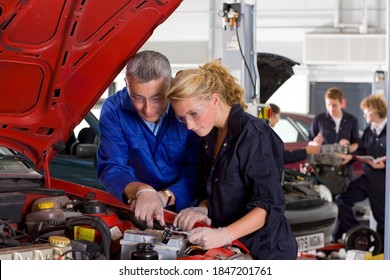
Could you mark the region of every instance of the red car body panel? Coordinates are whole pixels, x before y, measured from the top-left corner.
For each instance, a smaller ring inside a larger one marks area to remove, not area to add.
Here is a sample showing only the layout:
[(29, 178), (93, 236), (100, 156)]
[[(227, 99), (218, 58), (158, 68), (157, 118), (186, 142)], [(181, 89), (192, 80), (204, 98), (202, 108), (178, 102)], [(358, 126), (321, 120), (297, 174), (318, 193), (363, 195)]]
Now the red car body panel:
[(72, 1), (58, 0), (54, 1), (38, 0), (25, 1), (11, 0), (0, 0), (0, 29), (1, 35), (0, 58), (0, 144), (21, 152), (31, 159), (39, 169), (52, 159), (63, 146), (73, 129), (86, 115), (112, 81), (124, 67), (128, 59), (135, 54), (151, 35), (154, 29), (166, 19), (178, 7), (182, 0), (168, 0), (138, 1), (122, 0), (108, 1)]

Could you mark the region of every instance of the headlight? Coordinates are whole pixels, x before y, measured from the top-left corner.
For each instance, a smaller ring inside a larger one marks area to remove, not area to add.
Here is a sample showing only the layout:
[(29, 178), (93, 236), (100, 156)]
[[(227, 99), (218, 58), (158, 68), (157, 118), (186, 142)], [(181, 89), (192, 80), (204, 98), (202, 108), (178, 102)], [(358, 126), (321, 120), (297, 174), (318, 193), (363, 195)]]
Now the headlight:
[(322, 185), (316, 185), (312, 188), (319, 193), (321, 198), (330, 202), (332, 202), (333, 201), (331, 192), (330, 192), (329, 188), (324, 185), (320, 184)]

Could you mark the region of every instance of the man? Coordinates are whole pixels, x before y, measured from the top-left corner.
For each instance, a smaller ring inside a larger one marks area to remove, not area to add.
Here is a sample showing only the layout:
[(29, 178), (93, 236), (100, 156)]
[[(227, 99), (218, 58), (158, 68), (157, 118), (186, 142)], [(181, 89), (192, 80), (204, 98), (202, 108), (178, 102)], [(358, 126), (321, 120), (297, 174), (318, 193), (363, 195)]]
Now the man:
[(108, 98), (102, 107), (99, 123), (100, 137), (97, 172), (100, 180), (105, 186), (108, 192), (127, 203), (132, 204), (136, 218), (146, 222), (149, 228), (153, 227), (153, 218), (159, 221), (160, 225), (165, 226), (163, 211), (165, 206), (169, 206), (171, 210), (177, 211), (192, 206), (195, 202), (195, 192), (200, 138), (196, 134), (189, 130), (177, 120), (173, 111), (166, 97), (172, 77), (170, 63), (164, 55), (153, 51), (141, 51), (131, 58), (126, 67), (126, 87)]
[[(293, 163), (305, 160), (307, 159), (307, 155), (312, 154), (318, 154), (320, 150), (320, 144), (316, 143), (315, 141), (311, 141), (306, 147), (305, 149), (297, 149), (292, 151), (288, 151), (284, 150), (284, 163), (287, 164)], [(270, 103), (269, 104), (272, 110), (272, 114), (270, 120), (269, 119), (270, 125), (273, 129), (277, 123), (278, 123), (280, 118), (281, 112), (280, 108), (276, 104)]]
[(338, 154), (339, 157), (343, 159), (345, 163), (354, 159), (354, 155), (369, 155), (375, 158), (383, 157), (380, 161), (367, 160), (363, 165), (363, 169), (364, 173), (359, 177), (350, 183), (345, 193), (336, 196), (335, 201), (339, 208), (338, 223), (334, 232), (334, 242), (342, 237), (342, 234), (347, 232), (352, 228), (359, 225), (353, 210), (355, 204), (368, 198), (373, 215), (377, 223), (377, 231), (381, 238), (383, 245), (384, 237), (385, 201), (386, 153), (386, 137), (387, 107), (386, 102), (381, 93), (376, 95), (371, 95), (362, 100), (360, 104), (365, 119), (368, 125), (364, 131), (357, 150), (351, 155)]
[(325, 98), (325, 104), (327, 112), (322, 113), (314, 117), (309, 134), (309, 140), (314, 140), (319, 143), (324, 144), (332, 144), (339, 143), (340, 145), (349, 147), (349, 152), (353, 152), (357, 149), (359, 140), (358, 123), (357, 118), (342, 109), (343, 92), (340, 88), (332, 87), (326, 91), (324, 98)]

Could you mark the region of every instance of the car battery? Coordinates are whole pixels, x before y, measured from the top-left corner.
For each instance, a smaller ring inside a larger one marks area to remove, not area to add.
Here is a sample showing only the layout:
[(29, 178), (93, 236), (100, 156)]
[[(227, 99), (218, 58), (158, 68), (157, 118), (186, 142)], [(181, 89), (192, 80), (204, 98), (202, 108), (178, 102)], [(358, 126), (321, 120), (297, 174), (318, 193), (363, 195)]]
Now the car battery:
[(11, 224), (14, 223), (20, 223), (22, 219), (23, 211), (24, 206), (26, 198), (26, 195), (21, 193), (16, 193), (12, 192), (10, 193), (0, 193), (0, 220), (9, 221), (7, 222)]
[(121, 260), (127, 260), (131, 259), (131, 253), (137, 250), (137, 245), (141, 243), (149, 243), (153, 245), (153, 250), (157, 252), (160, 260), (176, 260), (178, 255), (183, 249), (186, 245), (187, 241), (185, 237), (181, 235), (173, 235), (167, 244), (161, 243), (161, 239), (164, 231), (158, 230), (149, 230), (149, 229), (142, 231), (129, 229), (125, 231), (124, 236), (120, 241), (121, 247)]

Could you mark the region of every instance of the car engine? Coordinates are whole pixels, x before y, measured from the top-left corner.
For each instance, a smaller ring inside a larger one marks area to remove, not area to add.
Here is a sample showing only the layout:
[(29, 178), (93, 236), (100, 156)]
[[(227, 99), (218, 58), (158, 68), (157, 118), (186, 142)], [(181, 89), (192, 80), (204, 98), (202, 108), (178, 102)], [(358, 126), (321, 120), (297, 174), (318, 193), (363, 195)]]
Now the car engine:
[[(227, 247), (205, 250), (188, 242), (186, 233), (176, 229), (171, 226), (164, 228), (159, 225), (152, 229), (147, 229), (143, 223), (135, 219), (132, 212), (123, 210), (108, 206), (97, 200), (88, 200), (73, 198), (66, 195), (62, 195), (56, 190), (41, 190), (46, 194), (27, 194), (19, 192), (0, 193), (0, 260), (105, 260), (109, 259), (126, 260), (134, 259), (139, 260), (155, 259), (159, 260), (192, 259), (251, 259), (249, 254), (241, 248), (239, 243)], [(56, 195), (46, 195), (54, 191)]]
[(339, 144), (325, 144), (321, 146), (320, 153), (315, 155), (310, 155), (308, 158), (308, 162), (310, 166), (311, 173), (320, 181), (328, 187), (331, 191), (333, 195), (338, 194), (343, 192), (347, 189), (350, 178), (349, 178), (351, 170), (347, 165), (342, 164), (341, 158), (337, 157), (334, 153), (346, 153), (348, 150), (348, 146), (342, 146)]

